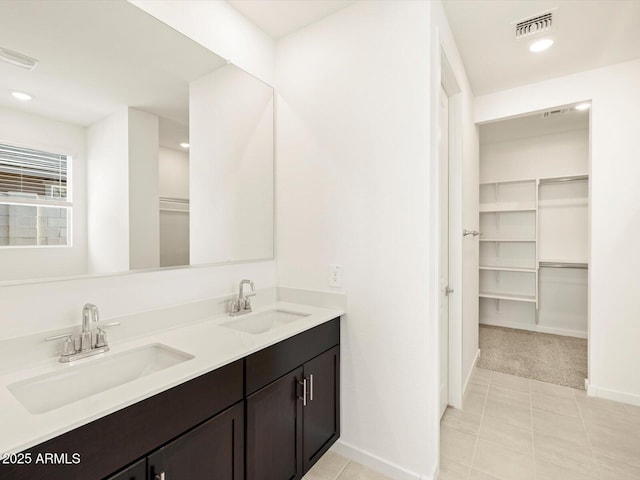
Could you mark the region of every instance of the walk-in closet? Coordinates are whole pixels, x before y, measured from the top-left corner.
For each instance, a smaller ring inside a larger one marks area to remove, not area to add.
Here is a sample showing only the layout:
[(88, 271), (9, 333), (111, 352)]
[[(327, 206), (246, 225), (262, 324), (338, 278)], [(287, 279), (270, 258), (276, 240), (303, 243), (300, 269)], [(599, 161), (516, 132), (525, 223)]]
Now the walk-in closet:
[(480, 126), (479, 275), (480, 366), (502, 372), (582, 389), (587, 375), (589, 235), (589, 104), (577, 106), (573, 105)]

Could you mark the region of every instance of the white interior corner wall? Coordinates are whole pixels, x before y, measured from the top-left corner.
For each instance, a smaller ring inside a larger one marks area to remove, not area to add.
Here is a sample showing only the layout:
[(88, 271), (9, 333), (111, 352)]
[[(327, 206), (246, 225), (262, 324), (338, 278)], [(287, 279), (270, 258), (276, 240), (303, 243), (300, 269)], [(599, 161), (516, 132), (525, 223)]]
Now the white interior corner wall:
[(512, 180), (531, 179), (547, 177), (558, 177), (585, 174), (589, 174), (589, 136), (588, 125), (584, 128), (552, 134), (507, 140), (493, 143), (484, 143), (481, 136), (480, 147), (480, 182), (502, 182)]
[[(456, 365), (450, 361), (450, 369), (456, 368), (460, 373), (454, 376), (450, 370), (450, 401), (455, 407), (461, 407), (463, 389), (467, 384), (478, 353), (478, 263), (479, 249), (477, 237), (462, 237), (462, 229), (478, 230), (478, 179), (479, 175), (478, 146), (478, 134), (474, 116), (474, 98), (464, 65), (458, 51), (443, 8), (440, 1), (430, 3), (432, 7), (432, 26), (439, 34), (440, 47), (446, 56), (460, 90), (449, 102), (453, 111), (453, 130), (457, 132), (457, 139), (454, 135), (450, 149), (450, 217), (451, 226), (450, 249), (450, 283), (455, 292), (450, 298), (450, 337), (458, 342), (460, 348), (456, 353), (461, 359), (461, 365)], [(451, 384), (454, 380), (460, 385), (460, 398), (451, 397)]]
[(190, 235), (189, 228), (189, 156), (188, 152), (160, 147), (159, 152), (159, 194), (161, 198), (160, 209), (160, 266), (176, 266), (189, 264), (189, 239)]
[(185, 200), (189, 198), (189, 155), (187, 152), (161, 147), (159, 151), (159, 196)]
[(63, 248), (0, 248), (0, 281), (23, 280), (36, 276), (51, 277), (82, 274), (87, 272), (86, 208), (86, 187), (84, 180), (86, 173), (86, 128), (11, 109), (0, 108), (0, 142), (18, 146), (71, 155), (71, 181), (73, 209), (72, 214), (72, 246)]
[(129, 191), (129, 231), (130, 269), (158, 268), (160, 264), (160, 232), (159, 203), (159, 116), (128, 107), (128, 153)]
[(429, 296), (430, 248), (439, 232), (427, 223), (430, 215), (430, 160), (429, 145), (430, 117), (430, 7), (428, 2), (387, 1), (381, 2), (357, 2), (277, 42), (277, 177), (278, 285), (327, 291), (329, 264), (343, 265), (343, 286), (348, 296), (348, 313), (342, 325), (341, 355), (342, 409), (341, 439), (335, 448), (396, 478), (431, 478), (437, 462), (437, 428), (432, 420), (437, 416), (437, 369), (428, 368), (437, 364), (437, 317), (430, 315), (435, 298)]
[(589, 393), (617, 400), (640, 404), (640, 377), (632, 374), (640, 361), (640, 324), (637, 319), (640, 308), (640, 298), (637, 293), (637, 272), (640, 267), (640, 253), (636, 240), (640, 235), (640, 190), (637, 185), (640, 174), (637, 140), (640, 136), (640, 125), (637, 114), (637, 107), (640, 103), (640, 59), (611, 66), (549, 80), (483, 96), (475, 99), (476, 122), (487, 122), (591, 99), (590, 191), (591, 213), (589, 229), (590, 233), (589, 296)]
[(127, 0), (131, 3), (224, 58), (267, 83), (273, 86), (275, 63), (275, 44), (273, 39), (266, 34), (226, 2), (217, 0), (203, 0), (186, 2), (182, 0)]
[(87, 172), (86, 183), (87, 187), (88, 273), (107, 273), (127, 271), (129, 267), (129, 190), (128, 107), (121, 107), (112, 114), (87, 128)]

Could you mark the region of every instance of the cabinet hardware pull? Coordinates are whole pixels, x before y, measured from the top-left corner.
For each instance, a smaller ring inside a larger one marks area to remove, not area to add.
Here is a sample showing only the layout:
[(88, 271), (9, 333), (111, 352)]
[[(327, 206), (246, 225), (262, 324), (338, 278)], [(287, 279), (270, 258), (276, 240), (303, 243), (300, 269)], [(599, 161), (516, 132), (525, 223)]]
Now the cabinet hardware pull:
[(165, 480), (165, 472), (161, 472), (160, 474), (157, 474), (154, 476), (154, 480)]
[(312, 401), (313, 401), (313, 374), (310, 374), (309, 379), (310, 377), (310, 396), (309, 400)]
[(303, 377), (303, 381), (302, 382), (298, 381), (298, 384), (302, 385), (303, 389), (303, 394), (302, 398), (298, 397), (299, 400), (300, 398), (303, 402), (303, 406), (306, 407), (307, 405), (307, 379)]

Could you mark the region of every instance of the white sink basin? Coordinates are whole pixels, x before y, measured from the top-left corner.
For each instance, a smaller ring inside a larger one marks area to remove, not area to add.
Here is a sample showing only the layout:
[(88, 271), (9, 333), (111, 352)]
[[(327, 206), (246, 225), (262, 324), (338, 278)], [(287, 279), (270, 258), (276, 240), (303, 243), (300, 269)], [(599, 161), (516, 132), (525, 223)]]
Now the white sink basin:
[(193, 356), (160, 344), (152, 344), (116, 354), (106, 353), (104, 358), (91, 361), (85, 364), (72, 365), (62, 370), (13, 383), (7, 387), (17, 400), (32, 414), (41, 414), (129, 382), (194, 358)]
[(249, 316), (242, 316), (230, 321), (221, 324), (221, 326), (252, 334), (260, 334), (272, 331), (278, 328), (305, 317), (309, 317), (309, 314), (286, 311), (287, 310), (270, 310), (268, 311), (252, 314), (246, 314)]

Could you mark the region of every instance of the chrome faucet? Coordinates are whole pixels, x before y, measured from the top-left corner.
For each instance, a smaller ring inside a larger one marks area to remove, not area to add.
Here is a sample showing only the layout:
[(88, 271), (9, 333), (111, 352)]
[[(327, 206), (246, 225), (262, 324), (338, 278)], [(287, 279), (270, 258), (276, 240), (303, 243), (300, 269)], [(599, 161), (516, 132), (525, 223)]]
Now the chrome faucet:
[(80, 351), (85, 352), (91, 350), (93, 347), (91, 324), (99, 321), (99, 315), (97, 307), (94, 304), (88, 303), (84, 305), (82, 313), (82, 330), (80, 336)]
[(45, 338), (45, 341), (49, 341), (64, 338), (62, 353), (59, 361), (65, 363), (106, 352), (109, 350), (106, 334), (104, 328), (120, 325), (119, 321), (98, 327), (94, 340), (94, 336), (91, 327), (92, 323), (99, 323), (99, 313), (97, 307), (93, 304), (88, 303), (84, 305), (82, 312), (82, 331), (76, 336), (73, 332), (69, 332)]
[[(248, 313), (252, 311), (250, 300), (250, 296), (255, 296), (255, 285), (253, 281), (245, 279), (240, 281), (239, 288), (239, 293), (237, 298), (232, 301), (229, 316), (236, 316)], [(244, 285), (250, 284), (252, 294), (244, 294)]]

